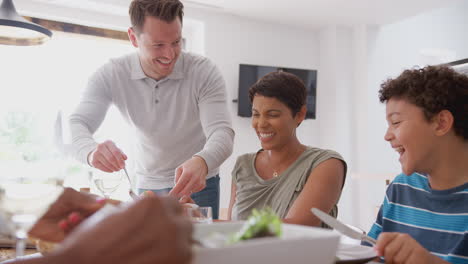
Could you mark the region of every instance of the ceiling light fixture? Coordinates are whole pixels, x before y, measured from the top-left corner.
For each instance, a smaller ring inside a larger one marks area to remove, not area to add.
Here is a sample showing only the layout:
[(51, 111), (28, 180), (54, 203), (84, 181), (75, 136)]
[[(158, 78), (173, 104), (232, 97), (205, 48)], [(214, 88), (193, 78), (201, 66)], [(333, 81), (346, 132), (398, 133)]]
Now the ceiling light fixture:
[(0, 44), (21, 46), (38, 45), (43, 43), (49, 39), (52, 35), (51, 31), (37, 24), (31, 22), (20, 16), (17, 12), (13, 4), (12, 0), (3, 0), (3, 1), (0, 7)]

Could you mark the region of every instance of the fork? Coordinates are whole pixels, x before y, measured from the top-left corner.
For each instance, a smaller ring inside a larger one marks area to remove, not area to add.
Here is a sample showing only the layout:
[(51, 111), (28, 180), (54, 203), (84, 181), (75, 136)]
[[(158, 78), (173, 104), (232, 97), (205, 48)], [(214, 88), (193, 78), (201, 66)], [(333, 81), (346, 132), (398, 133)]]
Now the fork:
[(127, 178), (128, 181), (130, 185), (129, 192), (130, 197), (134, 199), (135, 200), (139, 198), (139, 196), (134, 193), (132, 189), (132, 184), (130, 178), (126, 169), (126, 167), (123, 168), (123, 169)]

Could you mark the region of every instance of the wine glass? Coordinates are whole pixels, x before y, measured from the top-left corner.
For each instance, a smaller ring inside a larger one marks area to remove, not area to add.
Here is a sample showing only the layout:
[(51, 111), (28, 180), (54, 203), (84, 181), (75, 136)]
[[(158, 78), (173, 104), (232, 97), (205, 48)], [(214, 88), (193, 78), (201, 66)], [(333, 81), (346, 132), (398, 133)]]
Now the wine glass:
[(97, 188), (102, 194), (106, 199), (110, 198), (111, 194), (115, 192), (121, 184), (123, 177), (122, 171), (116, 171), (118, 172), (108, 173), (100, 173), (93, 175), (93, 181)]
[(62, 187), (57, 184), (56, 175), (48, 173), (41, 164), (34, 162), (24, 162), (15, 167), (12, 161), (12, 169), (0, 175), (0, 207), (6, 219), (10, 222), (13, 227), (16, 238), (16, 257), (23, 256), (27, 237), (27, 232), (35, 222), (48, 208), (58, 197), (62, 191)]

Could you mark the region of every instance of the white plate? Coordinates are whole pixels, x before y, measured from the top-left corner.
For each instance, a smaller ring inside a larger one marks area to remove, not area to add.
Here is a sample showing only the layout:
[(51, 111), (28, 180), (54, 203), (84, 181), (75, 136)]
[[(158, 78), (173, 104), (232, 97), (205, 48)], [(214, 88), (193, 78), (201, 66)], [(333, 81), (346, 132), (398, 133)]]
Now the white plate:
[(360, 245), (352, 244), (339, 244), (338, 249), (336, 255), (339, 260), (337, 263), (364, 263), (378, 256), (376, 254), (374, 248)]

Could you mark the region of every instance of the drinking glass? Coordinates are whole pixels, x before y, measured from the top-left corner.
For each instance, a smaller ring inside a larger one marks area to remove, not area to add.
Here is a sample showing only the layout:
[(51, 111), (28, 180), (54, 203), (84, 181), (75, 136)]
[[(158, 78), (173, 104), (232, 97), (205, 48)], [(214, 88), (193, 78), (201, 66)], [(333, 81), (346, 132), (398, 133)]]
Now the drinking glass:
[(116, 172), (110, 173), (99, 173), (94, 175), (93, 178), (94, 183), (99, 191), (100, 191), (105, 198), (110, 198), (110, 197), (118, 188), (122, 182), (123, 178), (123, 174), (121, 170)]
[(62, 191), (62, 187), (57, 184), (59, 183), (52, 172), (49, 178), (47, 171), (31, 164), (25, 163), (22, 168), (16, 167), (14, 171), (0, 175), (0, 209), (9, 223), (10, 222), (16, 237), (16, 257), (24, 255), (24, 251), (27, 237), (27, 233), (31, 227), (35, 222), (48, 208), (58, 197)]
[(185, 208), (186, 213), (188, 217), (192, 220), (193, 223), (212, 223), (212, 208), (208, 206), (204, 207), (191, 207)]

